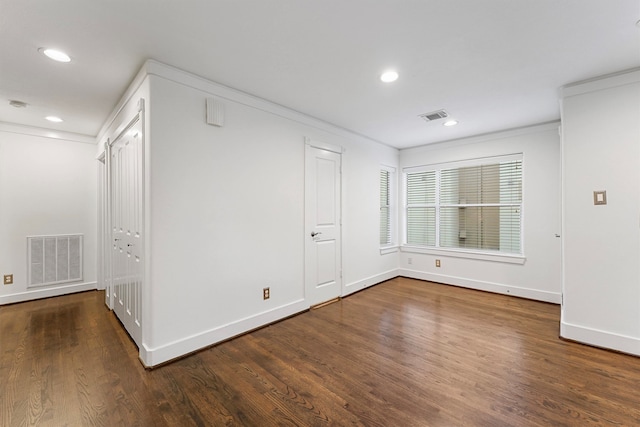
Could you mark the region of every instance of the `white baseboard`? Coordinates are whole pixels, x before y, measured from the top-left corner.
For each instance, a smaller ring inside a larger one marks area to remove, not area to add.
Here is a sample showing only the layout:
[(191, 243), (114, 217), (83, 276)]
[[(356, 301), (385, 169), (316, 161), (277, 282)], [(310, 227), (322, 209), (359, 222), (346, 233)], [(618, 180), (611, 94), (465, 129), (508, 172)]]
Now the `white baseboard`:
[(505, 284), (481, 281), (445, 275), (424, 272), (415, 270), (405, 269), (398, 269), (398, 275), (405, 277), (436, 282), (451, 285), (473, 289), (496, 293), (520, 297), (534, 300), (559, 304), (561, 303), (561, 294), (553, 292), (543, 291), (527, 288), (516, 287)]
[(23, 292), (0, 296), (0, 305), (10, 304), (27, 301), (64, 295), (72, 293), (81, 292), (91, 290), (95, 290), (97, 285), (95, 281), (93, 282), (87, 282), (75, 284), (61, 285), (53, 287), (31, 289), (27, 291)]
[[(301, 312), (306, 310), (310, 307), (305, 300), (301, 299), (292, 303), (233, 322), (171, 343), (154, 348), (151, 348), (144, 342), (140, 348), (139, 356), (144, 366), (151, 367), (164, 363), (226, 340), (247, 332)], [(394, 278), (398, 276), (398, 270), (394, 269), (389, 271), (363, 279), (345, 286), (343, 296), (347, 295), (372, 285)]]
[(152, 367), (186, 355), (266, 325), (309, 309), (308, 303), (301, 299), (277, 308), (264, 312), (218, 327), (155, 348), (151, 348), (144, 343), (140, 346), (139, 358), (146, 367)]
[(560, 336), (563, 338), (598, 347), (614, 350), (638, 356), (640, 356), (640, 340), (639, 338), (608, 332), (587, 327), (568, 323), (561, 320), (560, 329)]
[(398, 269), (395, 269), (382, 273), (345, 285), (342, 296), (346, 296), (350, 294), (358, 291), (370, 286), (398, 277)]

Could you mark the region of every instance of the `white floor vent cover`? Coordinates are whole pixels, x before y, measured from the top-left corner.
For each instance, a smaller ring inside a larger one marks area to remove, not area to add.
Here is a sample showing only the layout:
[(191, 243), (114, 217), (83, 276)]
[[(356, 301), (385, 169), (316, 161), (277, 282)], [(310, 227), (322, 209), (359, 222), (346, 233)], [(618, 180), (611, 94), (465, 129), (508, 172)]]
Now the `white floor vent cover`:
[(40, 286), (78, 281), (82, 280), (82, 265), (83, 235), (58, 235), (54, 236), (33, 236), (27, 237), (28, 249), (28, 286)]

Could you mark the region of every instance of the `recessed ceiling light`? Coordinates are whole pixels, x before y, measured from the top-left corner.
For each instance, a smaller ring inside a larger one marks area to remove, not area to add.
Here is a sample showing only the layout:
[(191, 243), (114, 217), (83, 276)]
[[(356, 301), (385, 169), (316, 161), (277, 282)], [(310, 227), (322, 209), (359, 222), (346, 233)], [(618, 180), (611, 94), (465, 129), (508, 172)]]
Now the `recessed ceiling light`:
[(45, 48), (40, 48), (39, 51), (49, 58), (56, 61), (66, 63), (71, 61), (71, 58), (64, 52), (55, 49)]
[(443, 125), (448, 127), (457, 125), (458, 123), (458, 121), (454, 120), (451, 120), (444, 122)]
[(59, 117), (55, 116), (48, 116), (44, 118), (50, 122), (59, 123), (64, 121)]
[(385, 72), (380, 76), (380, 80), (383, 82), (388, 83), (396, 81), (398, 79), (399, 75), (396, 71), (391, 70)]

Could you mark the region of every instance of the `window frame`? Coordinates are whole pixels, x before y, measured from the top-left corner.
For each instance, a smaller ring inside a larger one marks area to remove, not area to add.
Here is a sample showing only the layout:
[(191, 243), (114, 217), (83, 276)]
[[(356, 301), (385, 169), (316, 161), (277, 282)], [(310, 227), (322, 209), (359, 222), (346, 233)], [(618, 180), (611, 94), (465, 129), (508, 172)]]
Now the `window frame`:
[[(403, 199), (402, 216), (402, 241), (400, 249), (403, 252), (420, 253), (474, 259), (519, 264), (523, 264), (526, 260), (525, 253), (524, 230), (525, 221), (524, 208), (525, 201), (524, 186), (525, 171), (523, 152), (511, 154), (432, 164), (407, 167), (402, 169), (402, 195)], [(440, 247), (440, 206), (448, 206), (447, 203), (442, 204), (439, 198), (441, 171), (476, 166), (493, 165), (516, 160), (521, 160), (521, 177), (520, 222), (520, 253), (501, 252), (497, 250), (492, 250), (472, 248), (446, 247)], [(435, 246), (431, 246), (408, 243), (408, 207), (408, 174), (434, 171), (436, 176), (436, 195)]]

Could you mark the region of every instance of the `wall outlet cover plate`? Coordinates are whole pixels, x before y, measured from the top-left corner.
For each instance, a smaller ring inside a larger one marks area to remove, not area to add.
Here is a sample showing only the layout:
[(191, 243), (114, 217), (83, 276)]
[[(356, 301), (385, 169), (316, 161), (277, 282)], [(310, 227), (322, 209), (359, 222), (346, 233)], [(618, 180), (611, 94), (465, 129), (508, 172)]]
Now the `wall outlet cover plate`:
[(594, 205), (605, 205), (607, 204), (606, 191), (594, 191), (593, 193), (594, 201)]

